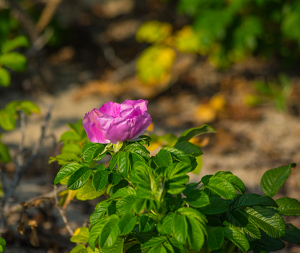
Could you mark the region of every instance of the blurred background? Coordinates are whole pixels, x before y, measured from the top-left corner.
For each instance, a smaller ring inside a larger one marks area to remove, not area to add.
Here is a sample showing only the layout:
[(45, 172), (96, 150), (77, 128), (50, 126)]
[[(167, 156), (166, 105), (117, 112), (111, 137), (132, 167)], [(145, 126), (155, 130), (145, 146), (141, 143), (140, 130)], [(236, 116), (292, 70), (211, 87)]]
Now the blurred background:
[[(49, 164), (49, 157), (54, 157), (63, 152), (68, 152), (67, 148), (63, 149), (62, 134), (75, 129), (74, 125), (87, 112), (109, 101), (122, 102), (127, 99), (148, 99), (148, 110), (154, 120), (148, 131), (153, 140), (149, 148), (154, 155), (161, 146), (172, 144), (172, 135), (178, 136), (188, 128), (209, 124), (216, 129), (217, 133), (194, 139), (193, 143), (201, 146), (204, 153), (201, 170), (190, 175), (190, 181), (198, 182), (203, 175), (214, 173), (219, 170), (231, 171), (245, 182), (247, 191), (262, 194), (259, 184), (261, 176), (266, 170), (286, 165), (292, 162), (300, 164), (300, 1), (262, 0), (57, 0), (0, 0), (0, 138), (1, 194), (6, 223), (2, 236), (7, 240), (7, 252), (68, 252), (75, 245), (70, 242), (68, 232), (54, 203), (48, 200), (21, 207), (19, 203), (53, 191), (53, 180), (61, 165), (54, 160)], [(74, 230), (86, 223), (95, 206), (96, 200), (79, 201), (73, 199), (65, 210), (70, 227)], [(292, 174), (275, 198), (287, 196), (300, 200), (300, 173), (294, 168)], [(300, 252), (300, 248), (290, 244), (284, 252)], [(300, 220), (289, 216), (290, 221), (299, 228)], [(3, 197), (9, 191), (8, 198)]]

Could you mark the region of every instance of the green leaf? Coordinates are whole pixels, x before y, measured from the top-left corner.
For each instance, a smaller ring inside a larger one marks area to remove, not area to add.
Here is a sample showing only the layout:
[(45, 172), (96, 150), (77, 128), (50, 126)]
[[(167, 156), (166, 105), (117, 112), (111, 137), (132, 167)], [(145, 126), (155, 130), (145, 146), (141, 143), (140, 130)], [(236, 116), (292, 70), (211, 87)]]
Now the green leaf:
[[(91, 247), (87, 247), (87, 253), (100, 253), (99, 249), (97, 248), (94, 249), (96, 250), (92, 250)], [(81, 253), (81, 252), (80, 251), (80, 253)], [(111, 253), (112, 253), (112, 252), (111, 251)]]
[(109, 195), (110, 197), (114, 194), (120, 189), (125, 187), (128, 186), (128, 181), (127, 181), (123, 179), (121, 179), (119, 183), (116, 185), (111, 187), (109, 191)]
[(133, 186), (126, 186), (126, 187), (119, 189), (111, 196), (110, 195), (110, 199), (123, 198), (124, 198), (130, 195), (136, 195), (136, 191), (131, 187)]
[(118, 235), (118, 227), (119, 217), (116, 215), (111, 215), (105, 219), (105, 222), (103, 226), (99, 232), (100, 232), (99, 239), (98, 243), (100, 248), (107, 248), (112, 247), (115, 243), (117, 239)]
[(233, 173), (227, 171), (227, 172), (220, 171), (216, 173), (215, 173), (214, 177), (220, 177), (227, 180), (227, 181), (233, 185), (236, 190), (243, 194), (245, 193), (245, 186), (243, 182), (236, 176), (232, 174)]
[(11, 160), (11, 158), (8, 147), (4, 144), (0, 142), (0, 162), (7, 163), (9, 163)]
[(33, 113), (39, 114), (40, 112), (40, 110), (38, 106), (34, 103), (30, 101), (24, 100), (20, 101), (19, 101), (17, 105), (18, 109), (22, 110), (22, 111), (28, 115), (31, 115)]
[(136, 200), (132, 206), (132, 208), (135, 213), (139, 214), (145, 209), (146, 205), (147, 199), (141, 198), (136, 198)]
[(90, 168), (84, 166), (74, 172), (69, 179), (67, 183), (67, 185), (68, 189), (75, 190), (76, 190), (84, 186), (85, 182), (86, 183), (90, 176), (92, 172)]
[(181, 150), (187, 154), (190, 154), (196, 157), (201, 155), (203, 154), (199, 147), (187, 141), (180, 141), (179, 143), (178, 141), (174, 147), (180, 150)]
[(221, 248), (222, 245), (225, 237), (225, 235), (224, 231), (222, 227), (214, 227), (207, 230), (208, 234), (207, 242), (209, 247), (213, 250), (217, 250), (217, 249)]
[(297, 199), (286, 197), (278, 199), (277, 198), (276, 202), (278, 205), (278, 210), (281, 215), (292, 216), (299, 216), (300, 214), (300, 203)]
[(0, 245), (5, 246), (6, 246), (6, 241), (2, 238), (0, 236)]
[(152, 230), (154, 226), (154, 222), (152, 218), (145, 215), (141, 215), (143, 216), (140, 216), (139, 221), (139, 232), (143, 232), (144, 233), (148, 232)]
[(1, 48), (1, 52), (4, 53), (14, 50), (15, 48), (22, 47), (29, 47), (29, 40), (24, 36), (17, 36), (17, 37), (11, 40), (6, 41), (2, 44)]
[(81, 154), (81, 150), (79, 145), (74, 143), (64, 143), (64, 145), (63, 145), (61, 153), (73, 153), (77, 155), (80, 155)]
[(82, 227), (78, 230), (80, 231), (75, 235), (73, 235), (70, 239), (71, 242), (78, 243), (87, 243), (88, 241), (89, 233), (89, 229), (86, 227)]
[(101, 248), (99, 251), (99, 253), (123, 253), (124, 242), (124, 238), (118, 237), (116, 241), (111, 247), (107, 248)]
[(120, 235), (126, 235), (130, 233), (133, 229), (136, 224), (138, 216), (131, 216), (131, 214), (129, 213), (127, 213), (120, 219), (118, 224), (120, 232)]
[(264, 195), (264, 196), (252, 193), (244, 195), (242, 195), (237, 196), (237, 197), (230, 205), (231, 209), (234, 209), (242, 207), (253, 206), (261, 205), (262, 206), (272, 206), (276, 207), (278, 206), (276, 203), (271, 197), (267, 196)]
[(0, 125), (4, 130), (9, 131), (13, 130), (15, 128), (16, 122), (15, 123), (16, 112), (13, 110), (9, 110), (4, 109), (0, 110)]
[(161, 149), (163, 149), (171, 153), (172, 157), (173, 157), (178, 161), (186, 162), (187, 163), (191, 163), (191, 161), (188, 155), (182, 151), (173, 147), (164, 147)]
[(121, 174), (124, 179), (128, 178), (130, 171), (131, 164), (130, 166), (130, 164), (129, 153), (127, 152), (120, 151), (118, 157), (118, 170), (120, 174)]
[(197, 166), (196, 167), (192, 172), (194, 174), (199, 175), (202, 168), (203, 161), (202, 156), (197, 156), (199, 157), (196, 157)]
[(149, 240), (146, 243), (142, 244), (141, 249), (145, 249), (158, 246), (159, 245), (165, 242), (168, 239), (164, 236), (161, 236), (157, 237), (153, 237)]
[(117, 152), (117, 153), (113, 155), (109, 163), (109, 170), (113, 170), (117, 164), (118, 160), (118, 157), (120, 152)]
[(113, 185), (113, 186), (118, 184), (120, 182), (121, 178), (121, 177), (117, 172), (113, 171), (109, 176), (108, 178), (108, 182), (112, 185)]
[(139, 162), (137, 162), (133, 164), (133, 168), (130, 174), (130, 178), (129, 178), (132, 183), (138, 186), (138, 188), (140, 188), (147, 191), (151, 191), (153, 185), (155, 184), (154, 179), (153, 172), (145, 163)]
[(157, 166), (160, 166), (167, 167), (173, 163), (171, 153), (164, 149), (161, 149), (156, 155), (153, 159)]
[(85, 144), (82, 150), (82, 157), (84, 161), (88, 163), (90, 162), (104, 150), (104, 145), (100, 143), (93, 143), (89, 142)]
[(49, 164), (54, 162), (56, 161), (59, 163), (57, 164), (64, 165), (72, 162), (76, 162), (81, 163), (81, 160), (76, 154), (72, 153), (63, 153), (61, 154), (60, 154), (55, 157), (50, 157), (49, 160)]
[(96, 191), (93, 186), (91, 181), (89, 179), (84, 185), (84, 186), (79, 189), (78, 190), (76, 194), (76, 198), (82, 201), (91, 200), (96, 198), (99, 197), (105, 193), (105, 191), (104, 190), (99, 192), (100, 191)]
[(82, 124), (82, 119), (79, 119), (77, 122), (72, 124), (73, 123), (67, 123), (68, 126), (72, 129), (80, 136), (85, 132)]
[(201, 225), (201, 223), (197, 221), (192, 217), (190, 216), (186, 216), (187, 224), (188, 242), (191, 248), (198, 251), (203, 247), (205, 239), (204, 232), (204, 230), (206, 234), (206, 228)]
[(10, 85), (11, 81), (11, 77), (9, 72), (5, 69), (0, 67), (0, 86), (8, 87)]
[(250, 245), (246, 237), (243, 233), (236, 229), (232, 227), (223, 227), (224, 232), (226, 237), (227, 238), (244, 252), (246, 252), (249, 250), (250, 246)]
[(249, 221), (255, 224), (256, 225), (268, 235), (273, 238), (279, 238), (284, 235), (285, 231), (285, 224), (283, 219), (282, 218), (274, 209), (270, 208), (266, 208), (258, 206), (255, 206), (251, 207), (246, 207), (244, 212), (248, 213), (249, 217)]
[(82, 165), (77, 163), (69, 163), (65, 165), (60, 169), (55, 178), (54, 183), (55, 184), (59, 183), (62, 179), (66, 178), (66, 177), (82, 167)]
[(207, 180), (208, 181), (201, 179), (201, 180), (203, 184), (204, 184), (206, 188), (226, 199), (232, 199), (237, 196), (234, 186), (225, 179), (221, 177), (212, 177)]
[(94, 212), (91, 214), (90, 219), (91, 224), (92, 224), (100, 220), (106, 213), (108, 209), (108, 207), (110, 203), (110, 201), (109, 200), (105, 200), (100, 202), (99, 202), (96, 207)]
[(204, 191), (200, 191), (199, 189), (196, 189), (191, 191), (187, 194), (187, 198), (185, 200), (189, 205), (190, 206), (194, 207), (199, 208), (206, 206), (210, 204), (209, 197)]
[(108, 171), (106, 170), (98, 170), (93, 176), (92, 183), (95, 190), (100, 192), (101, 191), (105, 188), (108, 182)]
[(4, 65), (4, 66), (9, 68), (15, 71), (20, 72), (24, 71), (26, 67), (27, 61), (26, 57), (23, 55), (17, 52), (11, 52), (0, 55), (0, 65)]
[(125, 214), (130, 210), (132, 210), (133, 205), (135, 202), (137, 197), (134, 195), (129, 195), (125, 197), (118, 200), (116, 205), (117, 211), (117, 215), (121, 215), (120, 216)]
[(101, 219), (100, 221), (94, 224), (93, 223), (91, 227), (90, 225), (89, 239), (88, 237), (88, 244), (91, 248), (91, 249), (95, 250), (96, 245), (101, 232), (104, 226), (107, 221), (107, 219)]
[(205, 222), (207, 222), (206, 216), (202, 214), (202, 213), (195, 209), (191, 207), (187, 208), (188, 207), (182, 207), (178, 209), (178, 212), (190, 218), (192, 218), (198, 221), (203, 224), (205, 224)]
[(132, 166), (135, 162), (139, 162), (137, 161), (141, 162), (146, 163), (146, 160), (141, 156), (135, 153), (130, 153), (130, 159)]
[(266, 233), (262, 232), (261, 234), (262, 236), (261, 241), (269, 251), (277, 251), (281, 250), (285, 247), (285, 243), (279, 239), (272, 238), (267, 235)]
[(173, 221), (175, 214), (176, 213), (170, 212), (161, 220), (159, 222), (157, 225), (157, 230), (160, 234), (165, 235), (171, 235), (173, 227)]
[(300, 230), (296, 227), (293, 225), (288, 223), (289, 228), (287, 229), (286, 230), (285, 235), (281, 237), (281, 239), (287, 242), (293, 243), (300, 244)]
[(75, 132), (71, 131), (67, 131), (65, 132), (61, 135), (61, 136), (59, 140), (59, 142), (62, 141), (79, 141), (81, 139), (79, 135)]
[(200, 208), (199, 209), (200, 212), (204, 214), (214, 215), (216, 214), (220, 214), (226, 212), (229, 208), (228, 202), (220, 197), (219, 195), (214, 195), (209, 198), (210, 204), (204, 207)]
[(295, 162), (290, 164), (290, 165), (277, 168), (266, 171), (262, 177), (261, 182), (260, 184), (262, 189), (265, 194), (271, 197), (275, 196), (275, 195), (284, 183), (289, 176), (291, 172), (291, 168), (296, 166)]
[[(79, 253), (84, 252), (81, 250), (86, 250), (86, 247), (82, 244), (78, 244), (80, 245), (76, 245), (70, 252), (71, 253)], [(86, 252), (88, 252), (87, 250)]]
[(216, 131), (215, 129), (208, 125), (203, 125), (203, 126), (195, 128), (192, 128), (185, 131), (181, 134), (177, 142), (178, 143), (184, 141), (188, 141), (192, 138), (199, 135), (207, 133), (215, 133)]
[(183, 215), (176, 213), (173, 219), (172, 226), (173, 233), (175, 238), (179, 243), (184, 244), (186, 243), (187, 237), (187, 221), (185, 215)]

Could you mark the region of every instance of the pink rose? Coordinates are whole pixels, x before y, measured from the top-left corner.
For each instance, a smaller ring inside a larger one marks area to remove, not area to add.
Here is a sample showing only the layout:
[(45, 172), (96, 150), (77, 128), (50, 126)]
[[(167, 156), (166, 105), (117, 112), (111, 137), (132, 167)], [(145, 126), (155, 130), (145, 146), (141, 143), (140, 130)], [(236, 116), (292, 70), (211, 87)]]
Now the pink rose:
[(112, 102), (109, 102), (101, 106), (99, 110), (95, 108), (91, 111), (85, 114), (83, 121), (83, 126), (87, 134), (90, 141), (96, 143), (104, 143), (102, 144), (111, 143), (116, 144), (120, 141), (130, 140), (138, 137), (147, 129), (150, 124), (152, 120), (150, 116), (147, 112), (147, 105), (148, 101), (142, 100), (141, 99), (136, 101), (132, 100), (127, 100), (120, 104)]

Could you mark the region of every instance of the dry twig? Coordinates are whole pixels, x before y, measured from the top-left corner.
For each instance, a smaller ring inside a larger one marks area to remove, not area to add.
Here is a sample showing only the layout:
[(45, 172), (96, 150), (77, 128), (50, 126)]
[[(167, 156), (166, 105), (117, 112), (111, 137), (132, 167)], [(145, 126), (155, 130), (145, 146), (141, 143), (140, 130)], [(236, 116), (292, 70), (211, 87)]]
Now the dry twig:
[[(4, 226), (6, 222), (4, 212), (7, 207), (8, 200), (11, 198), (15, 190), (23, 176), (25, 175), (31, 164), (37, 155), (41, 147), (42, 143), (45, 138), (45, 134), (46, 128), (49, 122), (51, 114), (52, 105), (49, 105), (48, 108), (44, 121), (41, 127), (41, 134), (39, 140), (27, 162), (24, 164), (23, 150), (24, 150), (25, 127), (25, 116), (21, 114), (21, 132), (22, 134), (21, 141), (19, 149), (19, 153), (17, 161), (17, 167), (13, 180), (11, 184), (5, 193), (5, 195), (1, 203), (1, 215), (0, 228), (4, 227)], [(3, 173), (2, 173), (1, 177), (4, 181), (3, 177)]]
[(57, 195), (57, 187), (58, 186), (54, 185), (54, 191), (55, 201), (55, 205), (59, 212), (62, 218), (66, 228), (68, 231), (71, 237), (72, 235), (73, 237), (74, 232), (71, 228), (69, 224), (68, 223), (67, 216), (66, 218), (65, 210), (59, 206), (59, 203)]

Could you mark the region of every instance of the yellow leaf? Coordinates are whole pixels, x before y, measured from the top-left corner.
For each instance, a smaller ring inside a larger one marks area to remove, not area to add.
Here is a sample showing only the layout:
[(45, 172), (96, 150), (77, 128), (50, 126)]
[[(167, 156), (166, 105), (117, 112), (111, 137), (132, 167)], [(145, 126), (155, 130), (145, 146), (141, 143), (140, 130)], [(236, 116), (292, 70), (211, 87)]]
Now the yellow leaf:
[(163, 82), (168, 76), (176, 56), (175, 52), (171, 47), (163, 46), (152, 46), (144, 50), (139, 58), (137, 62), (137, 74), (140, 81), (145, 84), (150, 85), (154, 85), (158, 83)]
[(139, 42), (156, 43), (161, 42), (164, 40), (171, 34), (172, 30), (172, 26), (168, 23), (162, 23), (158, 21), (154, 20), (152, 21), (148, 21), (141, 25), (136, 34), (136, 40)]
[(185, 26), (175, 34), (174, 38), (175, 42), (175, 46), (180, 52), (185, 53), (194, 53), (207, 54), (208, 52), (209, 47), (208, 46), (201, 43), (201, 35), (198, 31), (198, 33), (194, 32), (192, 28), (189, 26)]
[(210, 122), (216, 119), (216, 114), (217, 114), (215, 109), (213, 108), (208, 104), (204, 104), (199, 106), (198, 107), (196, 110), (196, 119), (197, 119), (204, 122)]
[(154, 124), (155, 123), (150, 123), (149, 127), (146, 129), (146, 131), (153, 132)]
[(216, 94), (210, 99), (209, 104), (210, 106), (217, 111), (219, 111), (223, 110), (226, 103), (224, 96), (221, 94)]

